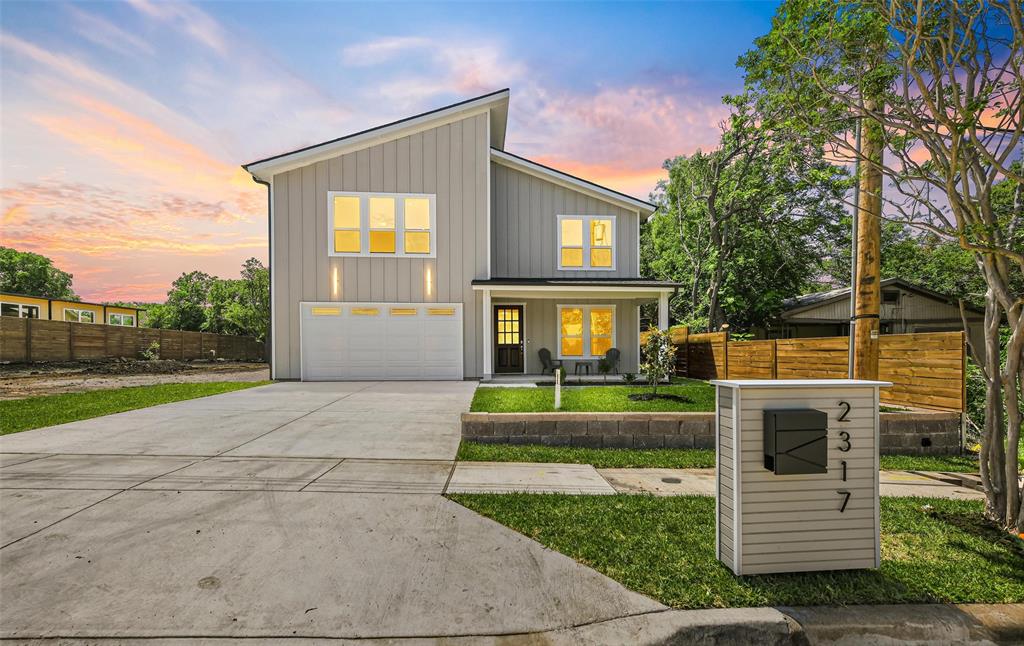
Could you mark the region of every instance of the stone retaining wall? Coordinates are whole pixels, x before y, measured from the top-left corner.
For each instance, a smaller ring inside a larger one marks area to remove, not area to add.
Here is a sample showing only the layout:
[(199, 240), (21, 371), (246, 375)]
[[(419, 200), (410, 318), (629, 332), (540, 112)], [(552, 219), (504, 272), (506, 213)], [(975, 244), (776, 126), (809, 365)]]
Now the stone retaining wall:
[(714, 448), (714, 413), (463, 413), (462, 418), (462, 439), (485, 443), (534, 444), (603, 448)]
[(961, 414), (954, 412), (932, 412), (880, 413), (880, 443), (882, 452), (888, 454), (939, 455), (959, 454), (961, 443)]
[[(709, 412), (689, 413), (462, 413), (462, 439), (483, 443), (532, 444), (602, 448), (714, 448), (714, 414)], [(944, 455), (959, 453), (960, 445), (960, 417), (959, 413), (931, 412), (880, 413), (880, 452), (887, 454)]]

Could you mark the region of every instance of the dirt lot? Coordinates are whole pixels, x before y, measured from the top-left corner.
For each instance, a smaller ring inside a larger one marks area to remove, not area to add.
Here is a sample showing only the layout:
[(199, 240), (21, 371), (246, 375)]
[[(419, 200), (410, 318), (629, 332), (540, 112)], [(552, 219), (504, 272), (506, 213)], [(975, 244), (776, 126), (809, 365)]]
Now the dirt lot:
[(166, 383), (229, 381), (257, 381), (269, 379), (269, 367), (264, 363), (224, 361), (124, 360), (0, 365), (0, 399), (16, 399), (34, 396)]

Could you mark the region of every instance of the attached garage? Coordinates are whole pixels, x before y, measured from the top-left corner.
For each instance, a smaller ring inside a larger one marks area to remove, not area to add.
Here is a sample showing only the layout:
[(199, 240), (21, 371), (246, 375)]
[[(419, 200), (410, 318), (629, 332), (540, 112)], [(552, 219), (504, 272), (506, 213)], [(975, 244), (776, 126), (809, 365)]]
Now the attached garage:
[(463, 318), (462, 303), (402, 303), (302, 302), (300, 309), (301, 377), (303, 381), (353, 380), (461, 380), (463, 376)]

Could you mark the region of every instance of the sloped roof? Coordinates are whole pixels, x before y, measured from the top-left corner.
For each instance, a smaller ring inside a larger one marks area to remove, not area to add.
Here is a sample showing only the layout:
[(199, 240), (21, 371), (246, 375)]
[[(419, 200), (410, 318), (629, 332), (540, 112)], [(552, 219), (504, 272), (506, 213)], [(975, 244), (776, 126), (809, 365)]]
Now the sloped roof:
[(465, 112), (485, 108), (490, 110), (492, 118), (491, 138), (490, 145), (500, 148), (504, 146), (510, 90), (506, 88), (500, 90), (361, 131), (287, 152), (282, 153), (242, 165), (244, 169), (255, 177), (267, 180), (275, 174), (303, 166), (341, 154), (345, 151), (397, 138), (409, 132), (425, 129), (429, 124), (449, 118)]
[(492, 148), (491, 155), (492, 161), (528, 172), (591, 194), (598, 198), (624, 206), (629, 209), (636, 209), (640, 211), (645, 219), (657, 210), (657, 205), (645, 201), (553, 168), (503, 150)]
[[(809, 309), (816, 306), (842, 299), (848, 300), (850, 296), (850, 287), (835, 289), (798, 296), (783, 301), (783, 310), (785, 314), (791, 314)], [(882, 288), (895, 286), (926, 297), (958, 307), (958, 299), (949, 295), (939, 293), (921, 286), (899, 278), (888, 278), (882, 280), (880, 284)], [(980, 314), (984, 311), (969, 304), (964, 306), (969, 310)]]

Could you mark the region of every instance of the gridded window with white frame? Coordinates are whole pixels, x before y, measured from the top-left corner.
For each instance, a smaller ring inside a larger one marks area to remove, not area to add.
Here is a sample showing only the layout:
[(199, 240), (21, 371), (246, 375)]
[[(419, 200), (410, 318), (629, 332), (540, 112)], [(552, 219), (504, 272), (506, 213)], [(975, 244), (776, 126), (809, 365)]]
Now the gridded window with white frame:
[(596, 304), (592, 305), (558, 305), (559, 340), (559, 358), (584, 360), (602, 358), (608, 350), (615, 346), (616, 307), (612, 305)]
[(90, 310), (70, 308), (64, 308), (64, 320), (69, 322), (90, 323), (95, 323), (95, 313)]
[(586, 270), (611, 271), (615, 269), (615, 252), (614, 243), (616, 216), (604, 215), (557, 215), (558, 270)]
[(393, 257), (426, 258), (436, 257), (436, 196), (432, 194), (411, 194), (329, 191), (328, 196), (329, 233), (328, 252), (329, 256), (356, 257)]
[(23, 318), (39, 318), (39, 307), (35, 305), (31, 305), (18, 303), (2, 302), (0, 305), (0, 316), (5, 316)]
[(108, 324), (118, 326), (124, 326), (135, 327), (135, 315), (112, 313), (108, 317)]

